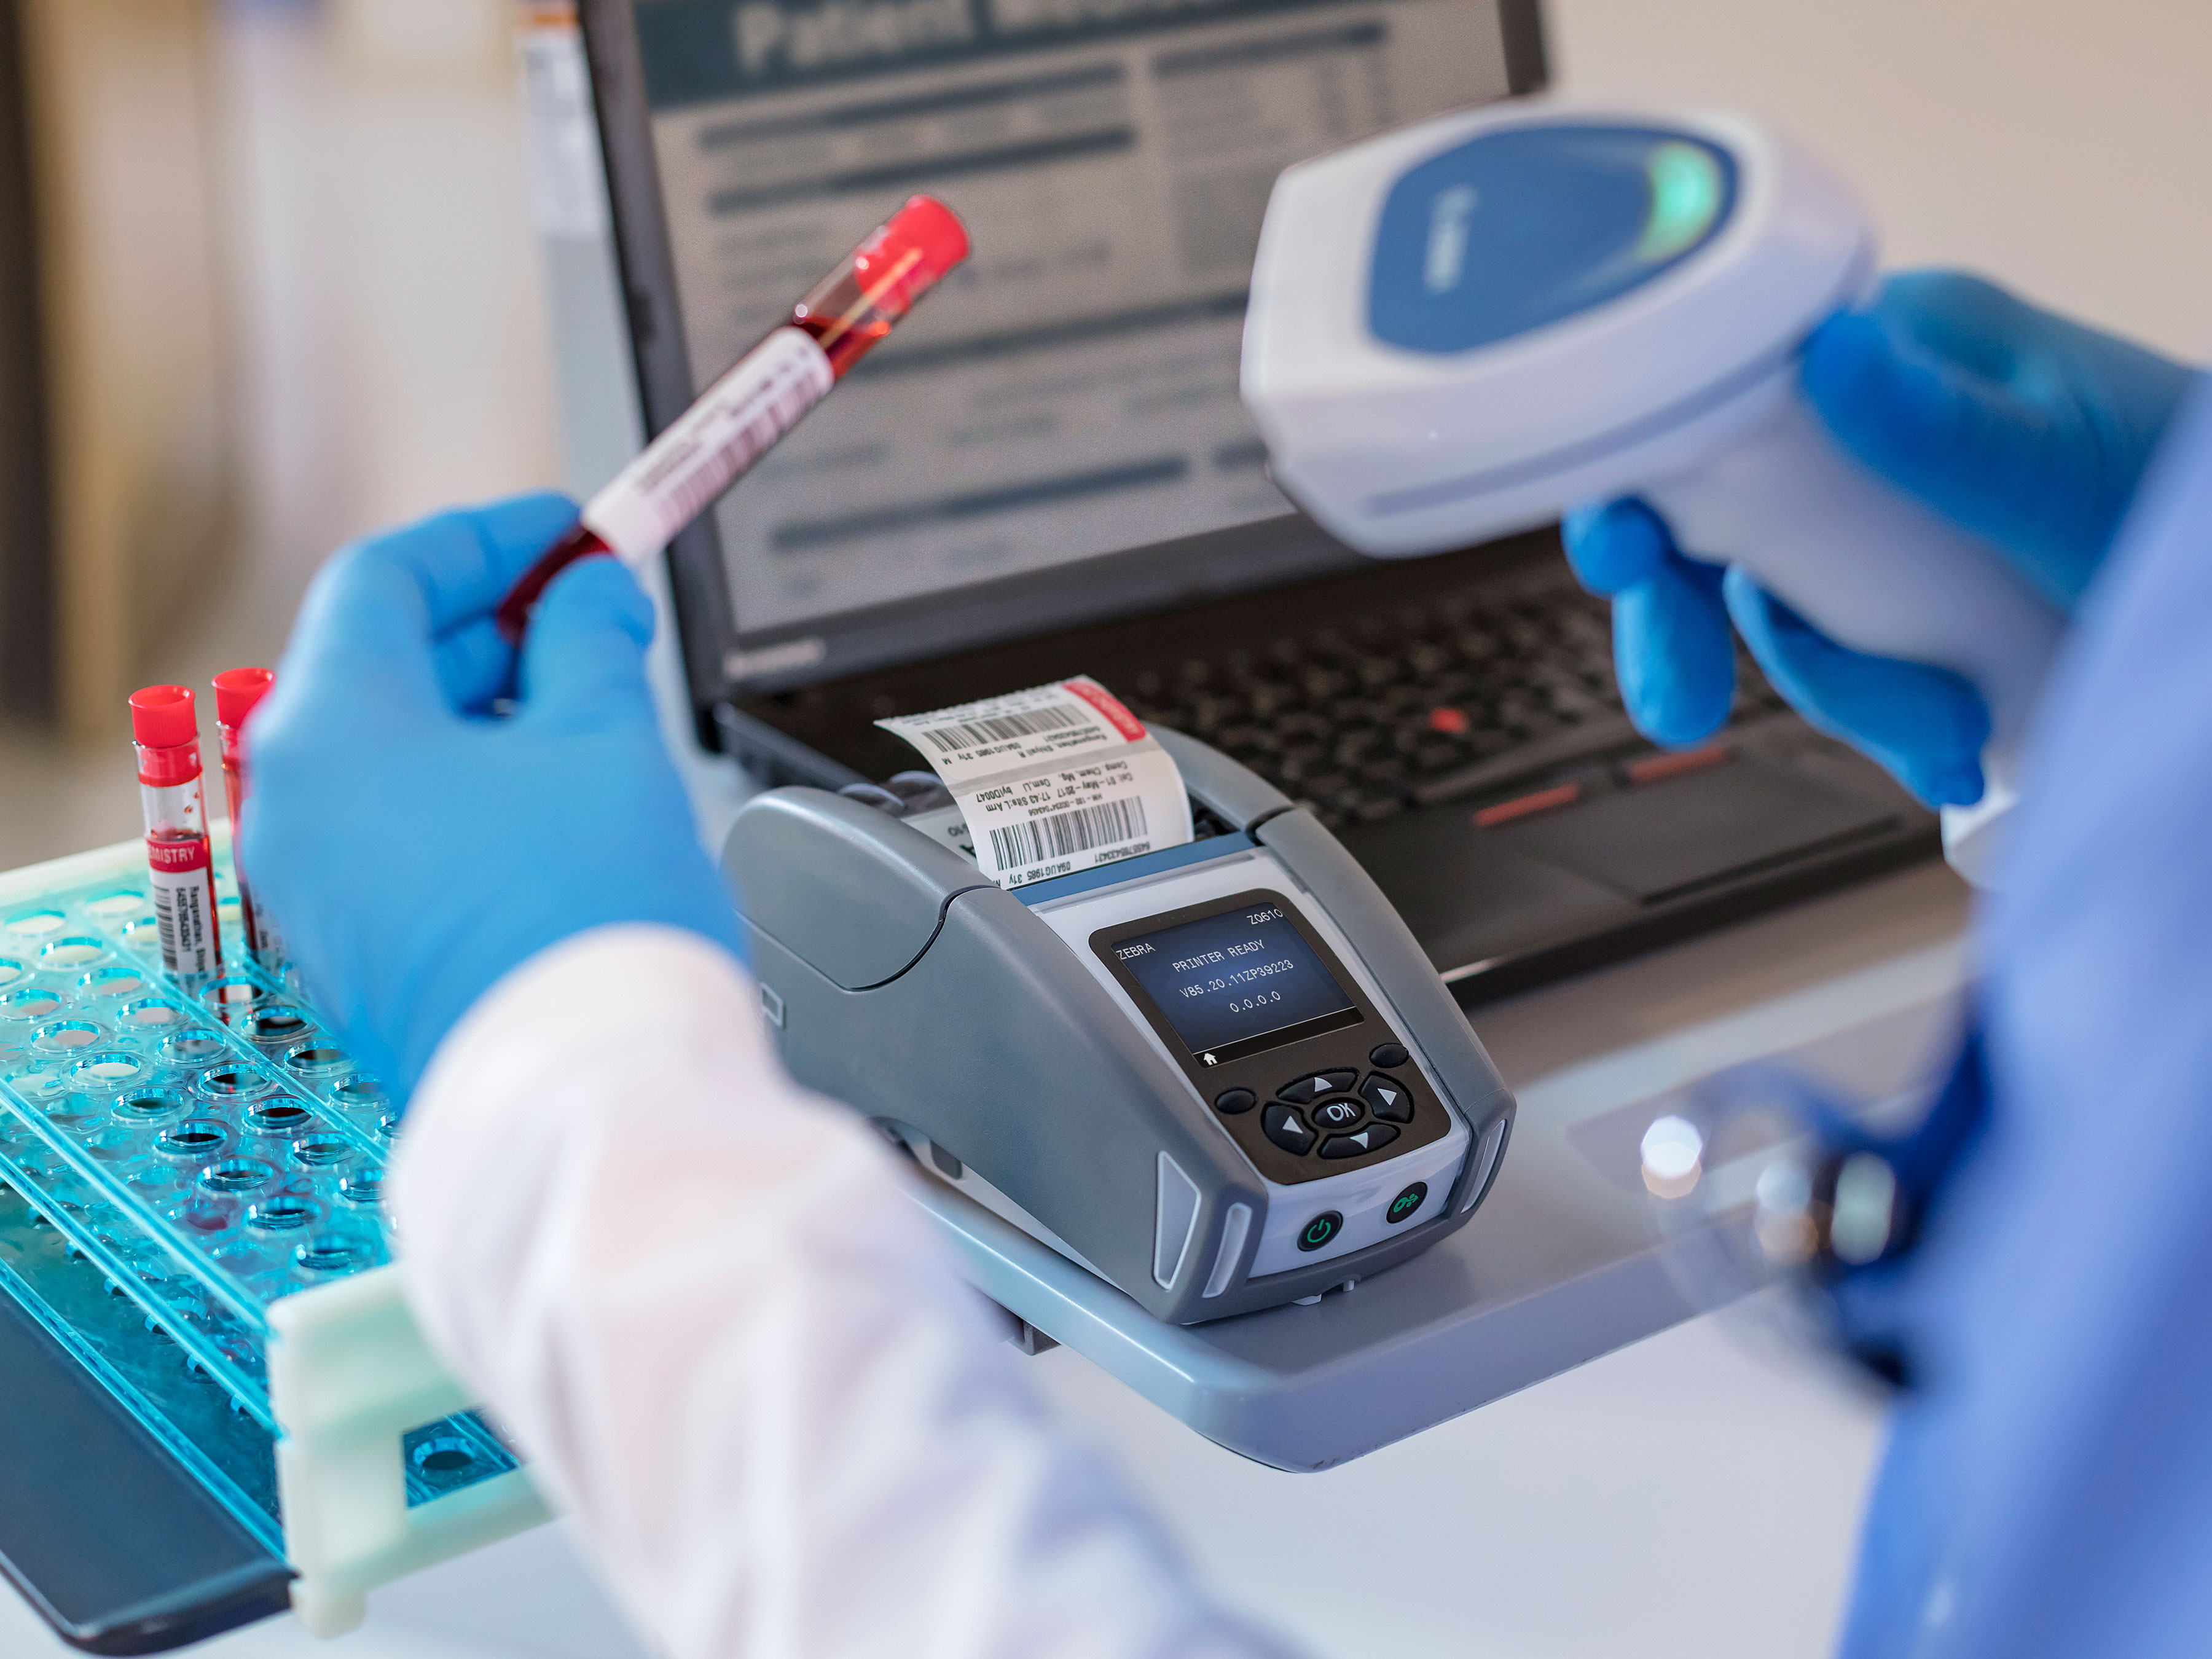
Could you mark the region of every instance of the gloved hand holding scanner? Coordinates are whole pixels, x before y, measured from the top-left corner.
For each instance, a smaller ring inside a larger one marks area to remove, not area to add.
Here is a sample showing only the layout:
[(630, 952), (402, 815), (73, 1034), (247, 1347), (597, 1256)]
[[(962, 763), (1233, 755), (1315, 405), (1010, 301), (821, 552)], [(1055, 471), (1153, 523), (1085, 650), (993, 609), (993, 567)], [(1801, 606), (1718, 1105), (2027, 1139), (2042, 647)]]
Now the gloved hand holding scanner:
[[(1287, 170), (1273, 195), (1255, 268), (1243, 370), (1245, 403), (1267, 440), (1277, 482), (1338, 537), (1387, 557), (1437, 551), (1560, 518), (1586, 581), (1627, 597), (1616, 613), (1627, 705), (1658, 741), (1694, 743), (1721, 723), (1730, 673), (1718, 578), (1671, 553), (1738, 567), (1728, 603), (1778, 685), (1826, 728), (1856, 738), (1944, 814), (1947, 851), (1969, 878), (1984, 877), (2017, 781), (2022, 742), (2069, 605), (2189, 377), (2181, 368), (1954, 279), (1912, 278), (1888, 290), (1870, 315), (1822, 321), (1864, 297), (1875, 268), (1871, 230), (1842, 185), (1786, 141), (1732, 117), (1651, 118), (1544, 107), (1480, 111), (1400, 130)], [(1838, 651), (1905, 659), (1917, 669), (1851, 667)], [(2089, 500), (2053, 501), (2080, 477)], [(1629, 495), (1642, 507), (1585, 507)]]
[(1892, 1174), (1879, 1242), (1821, 1263), (1838, 1337), (1908, 1388), (1868, 1521), (1844, 1653), (2191, 1652), (2204, 1631), (2203, 1341), (2175, 1316), (2206, 1271), (2199, 1198), (2212, 1029), (2204, 1019), (2212, 869), (2203, 851), (2212, 702), (2200, 634), (2211, 590), (2212, 415), (2199, 373), (1961, 276), (1917, 272), (1875, 284), (1873, 244), (1850, 198), (1803, 154), (1743, 122), (1522, 106), (1413, 125), (1286, 171), (1269, 206), (1248, 317), (1243, 390), (1283, 488), (1347, 543), (1381, 556), (1426, 553), (1564, 517), (1567, 552), (1586, 586), (1613, 596), (1618, 672), (1628, 710), (1655, 741), (1696, 744), (1723, 723), (1734, 694), (1730, 617), (1775, 686), (1815, 725), (1857, 745), (1944, 814), (1947, 852), (1985, 896), (1960, 1064), (1917, 1128), (1859, 1151)]
[[(2069, 617), (2109, 546), (2150, 456), (2194, 377), (2182, 364), (2037, 309), (1994, 285), (1966, 275), (1925, 270), (1889, 277), (1869, 305), (1830, 317), (1808, 338), (1798, 368), (1802, 392), (1832, 441), (1859, 465), (1938, 517), (1980, 538), (2053, 609)], [(1614, 599), (1619, 673), (1630, 714), (1656, 741), (1694, 745), (1720, 726), (1733, 696), (1734, 661), (1725, 637), (1729, 616), (1771, 682), (1816, 726), (1868, 752), (1929, 806), (1972, 807), (1984, 797), (1982, 753), (1990, 726), (1986, 702), (1971, 682), (1946, 668), (1852, 651), (1835, 642), (1762, 587), (1750, 566), (1724, 569), (1683, 547), (1649, 502), (1632, 497), (1577, 507), (1563, 526), (1568, 555), (1584, 585)]]

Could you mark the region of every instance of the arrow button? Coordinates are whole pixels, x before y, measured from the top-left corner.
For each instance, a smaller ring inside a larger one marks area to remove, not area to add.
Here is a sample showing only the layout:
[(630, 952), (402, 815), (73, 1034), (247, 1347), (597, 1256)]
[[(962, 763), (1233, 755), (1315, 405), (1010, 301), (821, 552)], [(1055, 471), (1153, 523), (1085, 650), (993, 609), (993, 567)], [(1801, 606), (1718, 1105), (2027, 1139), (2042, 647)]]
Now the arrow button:
[(1298, 1105), (1308, 1105), (1327, 1094), (1351, 1091), (1358, 1073), (1351, 1071), (1331, 1071), (1301, 1078), (1276, 1091), (1280, 1098)]
[(1317, 1137), (1315, 1132), (1308, 1127), (1297, 1112), (1286, 1105), (1271, 1104), (1265, 1109), (1262, 1119), (1263, 1131), (1272, 1142), (1293, 1155), (1302, 1156), (1311, 1150)]
[(1395, 1079), (1371, 1073), (1359, 1088), (1359, 1093), (1376, 1118), (1396, 1123), (1410, 1122), (1413, 1115), (1413, 1103), (1409, 1091)]
[(1377, 1150), (1398, 1138), (1399, 1131), (1387, 1123), (1371, 1123), (1356, 1134), (1333, 1136), (1322, 1146), (1319, 1155), (1324, 1159), (1343, 1159), (1358, 1157)]

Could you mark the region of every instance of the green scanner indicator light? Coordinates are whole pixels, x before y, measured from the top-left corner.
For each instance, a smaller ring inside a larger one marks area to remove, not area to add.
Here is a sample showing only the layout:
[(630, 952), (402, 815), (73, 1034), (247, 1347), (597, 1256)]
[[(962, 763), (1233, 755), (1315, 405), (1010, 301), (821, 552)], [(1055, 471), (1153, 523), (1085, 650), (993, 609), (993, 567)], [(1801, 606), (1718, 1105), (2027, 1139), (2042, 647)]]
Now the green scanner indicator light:
[(1672, 258), (1693, 246), (1710, 228), (1718, 211), (1723, 186), (1719, 167), (1711, 154), (1698, 146), (1671, 140), (1656, 146), (1645, 161), (1650, 195), (1650, 214), (1634, 253), (1639, 261), (1656, 262)]

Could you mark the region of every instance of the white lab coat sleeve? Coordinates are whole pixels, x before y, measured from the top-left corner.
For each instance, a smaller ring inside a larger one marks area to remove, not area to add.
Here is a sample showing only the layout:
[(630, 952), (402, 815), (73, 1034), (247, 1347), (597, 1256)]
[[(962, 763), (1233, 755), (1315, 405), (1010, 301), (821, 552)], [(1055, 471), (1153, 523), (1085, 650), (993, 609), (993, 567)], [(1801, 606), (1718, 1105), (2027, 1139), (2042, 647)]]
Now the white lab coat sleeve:
[(1286, 1650), (1206, 1601), (1165, 1534), (1098, 1456), (1055, 1424), (1036, 1399), (996, 1316), (952, 1272), (902, 1183), (919, 1178), (858, 1117), (790, 1080), (763, 1029), (754, 981), (720, 948), (672, 928), (598, 928), (544, 951), (498, 981), (442, 1042), (413, 1098), (392, 1173), (392, 1201), (411, 1304), (429, 1340), (510, 1431), (551, 1501), (574, 1517), (627, 1613), (673, 1659), (1254, 1659)]

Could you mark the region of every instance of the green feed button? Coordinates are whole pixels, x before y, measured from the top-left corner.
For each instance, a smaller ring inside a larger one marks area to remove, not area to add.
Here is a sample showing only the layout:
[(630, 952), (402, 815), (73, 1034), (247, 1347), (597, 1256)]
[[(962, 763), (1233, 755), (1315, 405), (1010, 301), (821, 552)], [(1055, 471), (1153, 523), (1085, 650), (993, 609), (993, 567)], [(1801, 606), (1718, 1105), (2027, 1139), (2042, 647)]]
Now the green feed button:
[(1428, 1189), (1425, 1182), (1417, 1182), (1410, 1185), (1393, 1200), (1386, 1212), (1386, 1221), (1393, 1225), (1402, 1222), (1417, 1212), (1424, 1201)]
[(1307, 1224), (1298, 1237), (1298, 1246), (1301, 1250), (1310, 1252), (1322, 1248), (1337, 1236), (1343, 1224), (1343, 1218), (1340, 1212), (1329, 1211), (1316, 1216)]

